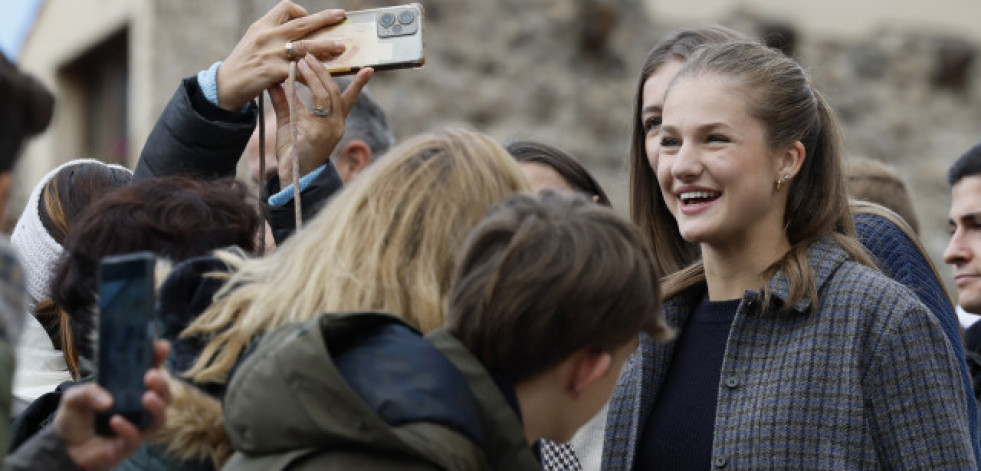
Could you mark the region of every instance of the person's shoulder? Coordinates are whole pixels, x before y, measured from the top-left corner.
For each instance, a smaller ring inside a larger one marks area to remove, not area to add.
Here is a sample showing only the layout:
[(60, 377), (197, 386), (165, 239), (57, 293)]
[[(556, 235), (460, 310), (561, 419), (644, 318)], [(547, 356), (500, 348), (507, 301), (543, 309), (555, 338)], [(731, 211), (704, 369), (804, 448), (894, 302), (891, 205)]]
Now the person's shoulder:
[(943, 328), (937, 318), (920, 300), (910, 288), (886, 276), (874, 268), (852, 261), (846, 261), (837, 271), (821, 293), (820, 301), (822, 316), (826, 316), (841, 329), (850, 331), (850, 335), (864, 339), (865, 350), (869, 352), (879, 351), (882, 346), (913, 339), (919, 343), (931, 344), (933, 348), (943, 349), (948, 340)]
[(908, 287), (891, 278), (876, 268), (850, 260), (845, 260), (827, 280), (822, 290), (825, 296), (829, 296), (835, 301), (870, 309), (877, 309), (882, 306), (893, 306), (889, 311), (906, 310), (917, 308), (925, 310), (915, 293)]

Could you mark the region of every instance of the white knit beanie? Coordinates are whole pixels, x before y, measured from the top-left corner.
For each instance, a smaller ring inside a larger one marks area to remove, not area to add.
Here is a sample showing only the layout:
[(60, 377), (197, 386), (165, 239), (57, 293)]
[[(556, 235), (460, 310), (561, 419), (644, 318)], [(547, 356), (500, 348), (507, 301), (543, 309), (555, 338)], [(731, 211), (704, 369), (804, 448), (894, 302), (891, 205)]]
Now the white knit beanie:
[(49, 285), (55, 268), (64, 251), (63, 247), (55, 241), (45, 228), (40, 219), (39, 204), (40, 196), (47, 183), (62, 169), (81, 164), (100, 164), (132, 173), (129, 169), (115, 164), (109, 164), (93, 159), (76, 159), (63, 164), (46, 174), (33, 189), (24, 210), (19, 219), (11, 236), (11, 242), (18, 252), (23, 263), (27, 289), (32, 305), (49, 297)]

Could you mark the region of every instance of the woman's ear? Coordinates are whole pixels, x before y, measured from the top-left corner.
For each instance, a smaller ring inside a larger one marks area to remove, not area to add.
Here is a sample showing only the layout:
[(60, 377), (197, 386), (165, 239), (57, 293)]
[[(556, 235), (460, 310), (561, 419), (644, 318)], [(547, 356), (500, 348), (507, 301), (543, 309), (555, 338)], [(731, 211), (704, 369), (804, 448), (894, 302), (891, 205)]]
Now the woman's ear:
[(785, 176), (792, 178), (798, 174), (806, 158), (806, 150), (801, 141), (795, 141), (785, 150), (778, 156), (777, 165), (777, 174), (779, 179)]

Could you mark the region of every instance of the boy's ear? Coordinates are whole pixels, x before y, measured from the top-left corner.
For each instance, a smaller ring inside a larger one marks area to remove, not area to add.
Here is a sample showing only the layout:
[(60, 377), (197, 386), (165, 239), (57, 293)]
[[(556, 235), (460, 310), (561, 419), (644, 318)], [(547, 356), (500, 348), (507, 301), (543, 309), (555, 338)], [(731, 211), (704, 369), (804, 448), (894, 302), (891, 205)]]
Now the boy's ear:
[(598, 350), (580, 350), (575, 353), (567, 360), (569, 368), (569, 377), (567, 383), (567, 388), (574, 398), (578, 398), (580, 394), (592, 385), (598, 380), (610, 372), (612, 366), (613, 360), (611, 353)]

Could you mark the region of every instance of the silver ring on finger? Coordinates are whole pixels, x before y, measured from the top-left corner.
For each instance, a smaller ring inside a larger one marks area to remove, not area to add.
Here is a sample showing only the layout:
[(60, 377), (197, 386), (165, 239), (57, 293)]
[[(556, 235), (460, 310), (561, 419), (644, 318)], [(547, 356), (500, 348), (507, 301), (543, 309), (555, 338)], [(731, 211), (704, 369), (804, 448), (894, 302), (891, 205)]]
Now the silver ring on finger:
[(285, 44), (285, 49), (288, 61), (292, 62), (296, 60), (293, 41), (287, 41)]
[(311, 112), (315, 115), (319, 117), (325, 117), (329, 116), (332, 112), (332, 109), (328, 107), (329, 108), (312, 107)]

